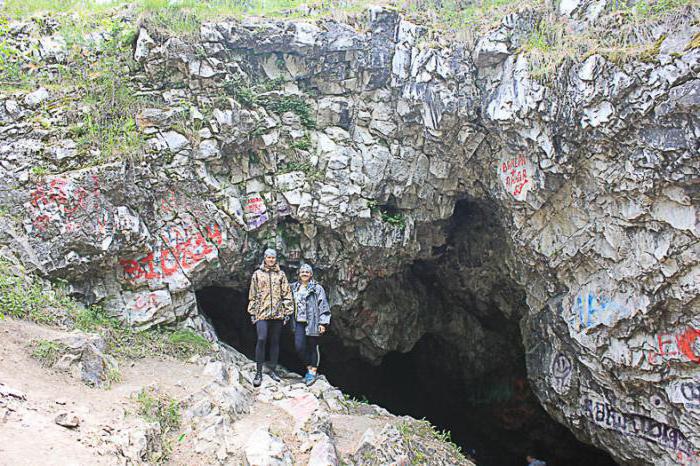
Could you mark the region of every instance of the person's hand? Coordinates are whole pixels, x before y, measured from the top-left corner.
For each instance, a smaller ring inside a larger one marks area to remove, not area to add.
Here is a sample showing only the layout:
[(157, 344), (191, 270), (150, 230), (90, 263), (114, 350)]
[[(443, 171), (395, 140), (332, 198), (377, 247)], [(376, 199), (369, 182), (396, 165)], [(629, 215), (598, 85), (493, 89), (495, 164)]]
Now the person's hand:
[(285, 316), (283, 320), (283, 326), (287, 324), (290, 319), (290, 317), (289, 316)]
[(257, 321), (256, 317), (252, 315), (251, 314), (250, 319), (252, 324), (255, 325)]
[(320, 334), (324, 334), (326, 331), (326, 326), (324, 325), (320, 325), (319, 328)]

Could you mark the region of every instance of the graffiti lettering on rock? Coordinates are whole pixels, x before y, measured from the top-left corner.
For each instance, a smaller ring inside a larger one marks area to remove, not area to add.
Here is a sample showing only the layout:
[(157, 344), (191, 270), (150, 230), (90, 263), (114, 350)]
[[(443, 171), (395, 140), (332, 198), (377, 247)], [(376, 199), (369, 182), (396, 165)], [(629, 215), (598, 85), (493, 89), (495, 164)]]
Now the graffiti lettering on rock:
[(568, 392), (571, 380), (573, 367), (571, 361), (562, 353), (558, 353), (553, 359), (551, 364), (550, 371), (552, 378), (552, 385), (557, 393), (562, 394)]
[(533, 183), (534, 167), (525, 156), (518, 156), (502, 161), (498, 170), (500, 179), (506, 190), (517, 200), (521, 201), (525, 200), (529, 190), (533, 188)]
[(221, 230), (217, 223), (212, 223), (204, 228), (204, 233), (199, 228), (188, 225), (166, 226), (161, 232), (153, 250), (143, 257), (136, 259), (121, 258), (119, 262), (127, 279), (131, 281), (147, 281), (169, 277), (182, 271), (190, 270), (203, 261), (213, 259), (218, 253), (213, 245), (220, 245), (224, 242)]
[(681, 385), (681, 392), (684, 399), (689, 402), (693, 402), (697, 403), (700, 402), (700, 382), (682, 382)]
[(683, 380), (672, 382), (666, 387), (666, 391), (671, 401), (675, 403), (682, 404), (687, 409), (696, 411), (700, 409), (700, 382), (696, 380)]
[(245, 197), (243, 203), (243, 208), (246, 225), (248, 230), (253, 230), (258, 228), (270, 219), (265, 203), (262, 197), (258, 192)]
[(595, 394), (581, 398), (581, 412), (588, 420), (601, 427), (619, 432), (624, 435), (629, 435), (644, 439), (667, 448), (675, 452), (678, 451), (693, 455), (694, 450), (691, 443), (679, 429), (660, 422), (643, 415), (620, 412), (609, 403)]
[(643, 299), (633, 299), (629, 298), (624, 302), (620, 302), (603, 293), (582, 291), (575, 297), (572, 309), (574, 318), (578, 321), (578, 330), (589, 329), (601, 325), (609, 326), (614, 325), (617, 321), (631, 316), (635, 310), (643, 306)]
[(107, 234), (105, 224), (109, 222), (111, 215), (107, 210), (101, 195), (98, 177), (93, 175), (87, 183), (91, 185), (87, 190), (76, 180), (58, 177), (46, 181), (36, 187), (30, 194), (30, 200), (27, 205), (32, 227), (32, 233), (36, 236), (44, 236), (52, 225), (57, 227), (59, 232), (63, 234), (81, 232), (97, 234)]
[(132, 294), (130, 297), (125, 292), (126, 301), (125, 303), (129, 322), (138, 325), (138, 324), (152, 321), (155, 314), (162, 309), (172, 304), (170, 293), (166, 290), (158, 290), (156, 291)]
[(647, 354), (647, 358), (650, 364), (654, 365), (675, 360), (685, 362), (692, 362), (700, 364), (700, 329), (688, 327), (687, 328), (674, 334), (665, 333), (656, 335), (654, 341), (656, 348)]

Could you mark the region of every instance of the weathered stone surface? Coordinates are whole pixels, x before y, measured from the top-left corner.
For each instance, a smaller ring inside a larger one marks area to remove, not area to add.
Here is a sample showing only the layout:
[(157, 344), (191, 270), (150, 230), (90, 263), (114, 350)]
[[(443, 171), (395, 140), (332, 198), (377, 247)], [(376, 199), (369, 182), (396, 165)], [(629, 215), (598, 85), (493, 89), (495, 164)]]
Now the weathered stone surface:
[(251, 466), (267, 466), (288, 465), (292, 464), (291, 454), (285, 444), (278, 438), (269, 433), (268, 429), (260, 428), (251, 435), (246, 447), (245, 453), (247, 464)]
[(110, 371), (116, 371), (118, 367), (117, 361), (111, 356), (105, 353), (105, 343), (103, 338), (97, 335), (74, 332), (74, 334), (67, 337), (57, 339), (52, 341), (61, 349), (61, 355), (53, 366), (55, 369), (71, 372), (75, 377), (80, 379), (88, 385), (99, 386), (109, 382), (108, 376)]
[[(0, 205), (13, 215), (3, 215), (0, 240), (30, 268), (69, 282), (72, 291), (137, 327), (182, 322), (204, 331), (193, 291), (213, 283), (244, 289), (264, 247), (277, 246), (287, 268), (308, 260), (321, 272), (338, 319), (334, 331), (374, 363), (391, 351), (409, 351), (424, 335), (444, 335), (449, 342), (490, 342), (499, 335), (482, 324), (495, 314), (518, 330), (527, 359), (529, 381), (547, 412), (582, 438), (609, 451), (618, 461), (633, 464), (695, 455), (700, 448), (694, 384), (697, 380), (700, 276), (697, 178), (700, 49), (685, 47), (699, 26), (680, 22), (668, 30), (655, 62), (615, 63), (598, 54), (562, 66), (548, 85), (533, 79), (527, 54), (517, 52), (532, 29), (537, 10), (512, 14), (471, 49), (455, 43), (416, 47), (422, 29), (391, 10), (371, 9), (364, 33), (328, 20), (317, 25), (291, 21), (208, 22), (191, 42), (140, 28), (133, 57), (144, 66), (132, 81), (146, 93), (161, 76), (178, 73), (186, 87), (156, 91), (157, 107), (134, 117), (149, 146), (144, 158), (79, 168), (72, 146), (57, 129), (34, 118), (51, 96), (46, 89), (0, 97)], [(445, 228), (460, 198), (483, 202), (499, 225), (487, 228), (496, 241), (459, 242)], [(264, 93), (267, 104), (244, 105), (225, 91), (227, 83), (243, 81), (255, 92), (274, 75), (285, 82), (279, 89)], [(588, 28), (601, 13), (603, 2), (569, 1), (558, 4), (558, 14), (570, 17), (574, 28)], [(504, 361), (482, 347), (471, 349), (461, 343), (462, 371), (476, 377)], [(240, 396), (214, 383), (231, 412), (246, 409)], [(182, 106), (202, 128), (185, 132), (177, 123)], [(460, 297), (435, 304), (437, 282)], [(419, 280), (413, 264), (429, 264), (435, 282)], [(469, 309), (467, 313), (424, 313), (424, 309)], [(452, 246), (462, 255), (451, 262)], [(315, 126), (302, 116), (316, 115)]]

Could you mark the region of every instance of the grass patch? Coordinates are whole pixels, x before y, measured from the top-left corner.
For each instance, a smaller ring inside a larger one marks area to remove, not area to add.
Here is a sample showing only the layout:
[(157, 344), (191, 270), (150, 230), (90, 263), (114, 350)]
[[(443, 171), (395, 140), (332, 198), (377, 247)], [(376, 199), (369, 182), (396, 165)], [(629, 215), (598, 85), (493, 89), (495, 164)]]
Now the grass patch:
[(110, 385), (114, 383), (118, 383), (122, 381), (122, 378), (121, 373), (117, 367), (111, 367), (107, 372), (106, 377), (108, 385)]
[(31, 354), (33, 358), (37, 359), (44, 367), (52, 367), (58, 360), (65, 351), (65, 346), (56, 342), (42, 339), (33, 342), (33, 349)]
[(382, 205), (373, 200), (368, 201), (368, 206), (373, 214), (379, 215), (382, 221), (390, 225), (398, 227), (403, 230), (406, 226), (406, 219), (405, 214), (394, 207), (389, 205)]
[(137, 408), (137, 414), (150, 422), (156, 422), (160, 425), (162, 434), (166, 435), (177, 430), (179, 428), (181, 420), (179, 403), (165, 394), (161, 394), (154, 388), (141, 389), (136, 398)]
[(107, 344), (107, 353), (122, 359), (130, 358), (135, 359), (150, 356), (173, 356), (180, 359), (186, 359), (195, 355), (204, 354), (212, 350), (211, 343), (201, 336), (188, 329), (154, 328), (142, 331), (137, 331), (114, 317), (108, 316), (100, 306), (84, 307), (69, 296), (60, 284), (47, 285), (41, 282), (38, 278), (27, 275), (24, 271), (5, 260), (0, 259), (0, 318), (9, 317), (25, 319), (48, 325), (61, 325), (87, 332), (102, 334)]
[(74, 326), (83, 331), (101, 333), (107, 344), (107, 353), (122, 359), (138, 359), (150, 356), (173, 356), (179, 359), (186, 359), (192, 356), (206, 353), (212, 350), (212, 344), (203, 337), (188, 329), (171, 329), (158, 327), (142, 331), (137, 331), (114, 317), (108, 316), (102, 308), (97, 306), (93, 306), (83, 309), (75, 315)]
[(343, 400), (339, 400), (342, 405), (349, 410), (353, 410), (363, 405), (369, 405), (370, 403), (366, 396), (362, 395), (358, 398), (350, 395), (346, 393), (343, 393)]
[(315, 128), (316, 124), (311, 106), (299, 96), (293, 95), (285, 95), (274, 91), (281, 87), (283, 80), (277, 79), (250, 86), (240, 80), (231, 80), (224, 83), (224, 90), (243, 106), (247, 108), (252, 108), (259, 105), (268, 111), (280, 115), (287, 112), (292, 112), (299, 116), (302, 125), (307, 128)]
[(211, 350), (211, 343), (200, 335), (188, 329), (176, 330), (167, 335), (168, 342), (179, 351), (193, 354), (204, 353)]
[[(35, 14), (41, 11), (75, 12), (57, 18), (60, 24), (55, 34), (63, 39), (65, 46), (61, 51), (65, 58), (51, 67), (38, 58), (37, 50), (20, 50), (17, 40), (10, 37), (8, 17), (0, 16), (0, 88), (7, 90), (18, 89), (34, 89), (39, 85), (49, 88), (56, 103), (67, 109), (67, 127), (63, 132), (77, 143), (82, 168), (142, 153), (145, 149), (145, 137), (137, 130), (134, 117), (140, 109), (151, 104), (151, 99), (139, 96), (130, 75), (140, 66), (132, 59), (132, 47), (136, 39), (136, 25), (105, 11), (108, 5), (95, 6), (93, 2), (57, 1), (54, 9), (46, 2), (30, 0), (26, 2), (9, 2), (5, 10), (12, 14)], [(43, 107), (36, 122), (46, 127), (50, 124), (49, 109)], [(34, 22), (42, 22), (44, 18), (35, 18)]]
[(0, 318), (9, 317), (26, 319), (43, 324), (57, 324), (69, 314), (76, 312), (79, 305), (69, 298), (61, 287), (57, 286), (50, 288), (45, 287), (40, 281), (27, 276), (19, 267), (13, 265), (5, 260), (0, 259)]
[(47, 13), (61, 13), (82, 12), (86, 11), (93, 12), (101, 12), (117, 5), (127, 3), (123, 1), (109, 1), (99, 4), (95, 1), (75, 0), (5, 0), (4, 12), (9, 15), (15, 17), (23, 17)]
[(573, 63), (596, 53), (619, 66), (633, 60), (652, 62), (657, 60), (660, 47), (666, 35), (658, 35), (658, 30), (670, 30), (681, 29), (698, 16), (698, 6), (694, 0), (644, 0), (635, 3), (623, 1), (616, 2), (596, 23), (581, 32), (574, 32), (566, 18), (550, 13), (540, 18), (531, 32), (521, 43), (521, 52), (527, 55), (530, 65), (530, 73), (533, 78), (543, 82), (553, 81), (557, 76), (562, 64), (566, 62)]
[(436, 427), (423, 418), (422, 420), (403, 421), (395, 426), (404, 439), (409, 445), (416, 456), (413, 464), (421, 464), (421, 460), (426, 454), (415, 447), (415, 440), (419, 439), (426, 440), (434, 440), (446, 444), (449, 450), (456, 456), (463, 457), (461, 447), (454, 442), (452, 438), (450, 430), (441, 430)]
[[(172, 453), (174, 441), (173, 435), (179, 428), (181, 424), (180, 406), (177, 401), (165, 394), (159, 392), (157, 388), (153, 387), (148, 387), (141, 390), (136, 397), (137, 410), (137, 414), (148, 422), (155, 422), (159, 424), (161, 432), (160, 438), (162, 449), (150, 455), (148, 459), (151, 463), (161, 464), (166, 462)], [(178, 438), (181, 442), (182, 435)]]
[(305, 136), (299, 139), (292, 142), (291, 146), (294, 150), (295, 149), (306, 151), (310, 149), (312, 145), (310, 138), (306, 134)]

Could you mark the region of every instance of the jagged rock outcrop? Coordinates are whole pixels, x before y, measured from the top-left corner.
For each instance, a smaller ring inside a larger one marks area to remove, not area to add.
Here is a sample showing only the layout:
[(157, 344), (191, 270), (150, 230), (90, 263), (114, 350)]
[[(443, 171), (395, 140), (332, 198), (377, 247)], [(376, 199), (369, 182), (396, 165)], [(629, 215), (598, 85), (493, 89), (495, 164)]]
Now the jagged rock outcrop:
[[(600, 52), (562, 65), (547, 84), (532, 79), (529, 56), (520, 49), (544, 12), (527, 10), (505, 17), (498, 28), (480, 38), (473, 47), (439, 37), (388, 9), (370, 8), (364, 33), (331, 20), (318, 22), (252, 20), (205, 23), (193, 38), (174, 37), (145, 21), (134, 43), (133, 85), (151, 101), (133, 117), (147, 149), (122, 160), (85, 167), (65, 124), (74, 109), (58, 90), (4, 92), (0, 100), (0, 159), (3, 242), (39, 273), (69, 281), (75, 291), (137, 327), (180, 322), (212, 335), (211, 328), (198, 312), (194, 291), (213, 283), (242, 289), (264, 246), (277, 246), (287, 267), (309, 260), (322, 274), (338, 317), (335, 332), (375, 363), (390, 351), (408, 351), (424, 334), (451, 332), (449, 339), (487, 342), (497, 331), (482, 323), (491, 316), (520, 324), (529, 380), (545, 410), (581, 438), (609, 451), (617, 461), (632, 464), (690, 462), (698, 453), (698, 363), (700, 359), (698, 212), (700, 50), (691, 44), (699, 28), (689, 20), (659, 25), (649, 60), (613, 61)], [(458, 200), (483, 202), (497, 221), (488, 230), (498, 236), (492, 243), (475, 241), (463, 250), (483, 245), (482, 253), (449, 258), (461, 234), (445, 229)], [(45, 65), (63, 61), (60, 35), (17, 24), (11, 33), (43, 45)], [(576, 30), (590, 29), (600, 15), (599, 2), (562, 2), (555, 14), (568, 16)], [(482, 353), (463, 350), (469, 373), (478, 374), (495, 366), (485, 345)], [(443, 300), (445, 312), (428, 312), (442, 281), (448, 290), (469, 293), (470, 299)], [(434, 265), (432, 283), (421, 282), (411, 267), (417, 261)], [(448, 325), (461, 305), (467, 314), (463, 330)]]

